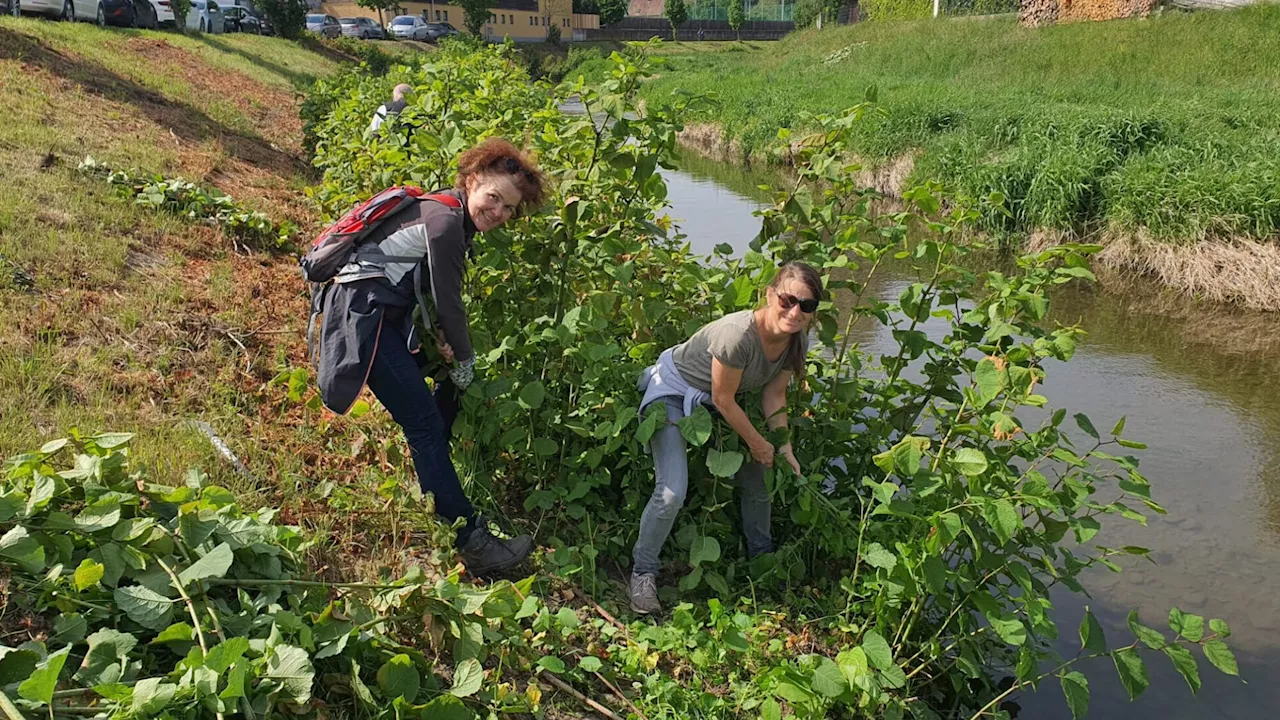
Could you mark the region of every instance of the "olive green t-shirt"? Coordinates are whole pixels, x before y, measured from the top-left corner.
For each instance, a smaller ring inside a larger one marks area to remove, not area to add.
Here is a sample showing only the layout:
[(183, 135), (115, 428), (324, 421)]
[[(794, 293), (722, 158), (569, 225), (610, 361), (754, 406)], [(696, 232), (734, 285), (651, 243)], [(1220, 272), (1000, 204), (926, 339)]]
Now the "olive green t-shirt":
[[(673, 349), (673, 360), (677, 369), (689, 385), (707, 392), (712, 391), (712, 357), (718, 359), (723, 365), (743, 371), (739, 391), (749, 391), (761, 388), (783, 370), (790, 353), (786, 351), (773, 363), (766, 357), (752, 309), (727, 315), (704, 326), (686, 341)], [(807, 351), (807, 337), (801, 334), (802, 350)]]

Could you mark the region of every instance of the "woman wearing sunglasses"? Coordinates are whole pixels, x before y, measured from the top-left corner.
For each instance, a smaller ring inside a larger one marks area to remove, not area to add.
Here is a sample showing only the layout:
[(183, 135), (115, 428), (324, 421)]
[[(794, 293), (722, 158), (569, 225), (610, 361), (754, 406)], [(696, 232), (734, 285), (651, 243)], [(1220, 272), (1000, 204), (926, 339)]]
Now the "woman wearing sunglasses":
[(762, 412), (770, 429), (787, 426), (786, 391), (793, 376), (803, 375), (808, 345), (806, 332), (823, 296), (822, 278), (811, 266), (793, 261), (782, 266), (766, 291), (766, 300), (762, 308), (733, 313), (705, 325), (688, 340), (663, 352), (656, 364), (643, 372), (638, 385), (644, 395), (641, 412), (653, 402), (665, 402), (668, 422), (650, 440), (655, 465), (656, 487), (642, 514), (629, 589), (631, 609), (641, 614), (660, 613), (656, 579), (661, 551), (686, 496), (688, 481), (686, 444), (676, 424), (699, 404), (710, 404), (750, 448), (752, 461), (743, 464), (735, 479), (741, 491), (741, 514), (749, 557), (771, 551), (770, 498), (765, 482), (765, 471), (779, 455), (797, 474), (801, 470), (790, 443), (776, 449), (756, 428), (738, 402), (738, 394), (762, 389)]

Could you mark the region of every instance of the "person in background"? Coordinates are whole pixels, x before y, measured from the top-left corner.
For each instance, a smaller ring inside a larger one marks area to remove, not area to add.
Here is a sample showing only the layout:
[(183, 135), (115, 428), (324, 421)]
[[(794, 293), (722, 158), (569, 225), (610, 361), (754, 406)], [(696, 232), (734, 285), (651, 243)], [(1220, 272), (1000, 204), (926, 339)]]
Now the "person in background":
[(382, 105), (377, 108), (366, 132), (371, 134), (377, 131), (390, 116), (399, 114), (407, 105), (406, 97), (413, 89), (411, 85), (401, 83), (395, 86), (393, 90), (393, 97), (391, 101)]
[[(534, 547), (529, 535), (504, 540), (492, 535), (465, 494), (449, 454), (451, 426), (458, 407), (458, 396), (473, 380), (475, 358), (462, 293), (466, 259), (473, 253), (473, 236), (504, 225), (522, 208), (540, 206), (544, 193), (542, 175), (531, 159), (504, 139), (490, 138), (459, 156), (455, 188), (439, 191), (396, 213), (374, 228), (360, 246), (398, 260), (389, 262), (361, 261), (357, 254), (338, 273), (324, 303), (319, 381), (322, 398), (329, 408), (349, 408), (366, 384), (405, 432), (422, 492), (433, 494), (436, 512), (449, 522), (465, 520), (454, 541), (469, 572), (478, 576), (501, 572), (521, 563)], [(414, 328), (415, 279), (434, 307), (434, 320), (423, 318), (427, 326), (439, 328), (435, 344), (449, 371), (432, 394), (423, 375), (425, 349), (420, 347)], [(401, 258), (421, 258), (415, 262), (397, 261)]]
[(807, 331), (824, 293), (820, 274), (807, 264), (792, 261), (782, 266), (768, 287), (763, 307), (729, 314), (702, 327), (685, 342), (663, 351), (656, 364), (643, 371), (638, 386), (642, 393), (641, 412), (655, 401), (666, 404), (667, 421), (650, 440), (657, 485), (641, 516), (638, 538), (633, 550), (633, 568), (629, 586), (630, 605), (637, 614), (661, 613), (656, 577), (660, 567), (660, 554), (686, 496), (688, 483), (686, 444), (676, 424), (699, 404), (710, 404), (749, 447), (752, 461), (745, 463), (735, 477), (741, 491), (741, 514), (749, 557), (771, 551), (771, 501), (765, 481), (765, 471), (780, 455), (796, 474), (801, 471), (790, 442), (776, 449), (752, 423), (738, 401), (738, 395), (761, 388), (763, 413), (769, 428), (787, 427), (786, 392), (792, 377), (803, 375), (808, 347)]

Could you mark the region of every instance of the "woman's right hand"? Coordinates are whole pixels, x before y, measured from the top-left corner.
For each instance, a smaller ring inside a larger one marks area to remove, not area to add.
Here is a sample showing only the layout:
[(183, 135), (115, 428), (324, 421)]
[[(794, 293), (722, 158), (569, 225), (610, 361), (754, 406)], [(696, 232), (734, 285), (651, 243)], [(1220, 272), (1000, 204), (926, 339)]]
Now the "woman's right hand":
[(751, 444), (750, 448), (753, 459), (768, 468), (772, 468), (776, 452), (773, 444), (762, 438), (756, 442)]

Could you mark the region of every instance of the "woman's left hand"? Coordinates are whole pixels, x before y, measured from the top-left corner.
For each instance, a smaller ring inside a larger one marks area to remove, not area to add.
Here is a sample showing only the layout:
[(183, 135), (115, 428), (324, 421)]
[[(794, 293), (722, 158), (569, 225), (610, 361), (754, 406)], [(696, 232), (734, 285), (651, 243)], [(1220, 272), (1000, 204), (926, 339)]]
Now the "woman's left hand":
[(446, 363), (452, 364), (454, 360), (454, 354), (450, 345), (445, 339), (443, 332), (437, 331), (437, 348), (443, 357)]
[(792, 446), (789, 444), (782, 447), (779, 452), (784, 456), (790, 466), (797, 475), (803, 475), (800, 465), (794, 454)]

